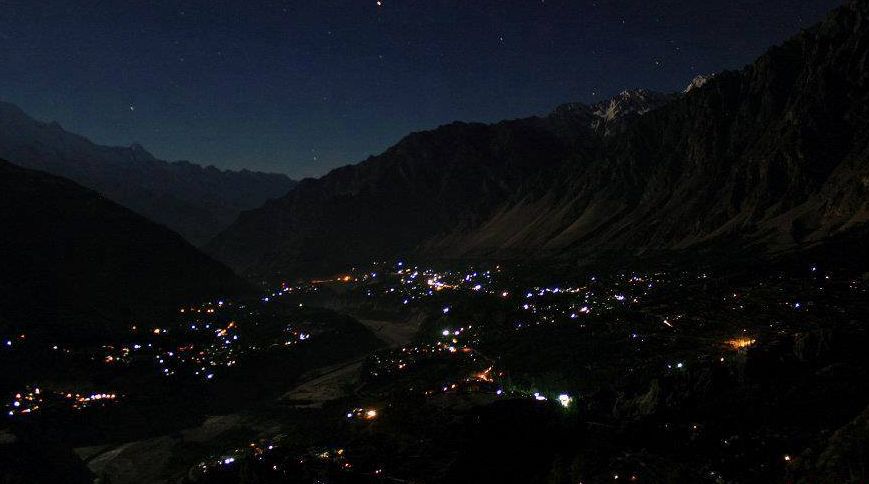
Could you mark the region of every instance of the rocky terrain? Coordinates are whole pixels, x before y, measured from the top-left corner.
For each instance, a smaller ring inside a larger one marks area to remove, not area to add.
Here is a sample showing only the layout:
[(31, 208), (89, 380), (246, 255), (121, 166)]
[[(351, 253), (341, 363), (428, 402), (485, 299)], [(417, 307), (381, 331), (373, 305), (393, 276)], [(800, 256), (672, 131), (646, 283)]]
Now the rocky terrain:
[(726, 245), (773, 253), (812, 243), (867, 222), (869, 71), (869, 9), (864, 2), (852, 2), (833, 12), (824, 22), (773, 48), (748, 67), (694, 82), (686, 94), (669, 96), (640, 91), (624, 93), (595, 107), (568, 103), (545, 117), (506, 121), (492, 125), (456, 123), (409, 136), (379, 156), (304, 182), (284, 197), (242, 214), (236, 222), (207, 245), (207, 250), (242, 273), (266, 276), (335, 271), (356, 261), (402, 254), (421, 254), (442, 258), (517, 258), (585, 260), (614, 252), (624, 255), (650, 254), (713, 245)]

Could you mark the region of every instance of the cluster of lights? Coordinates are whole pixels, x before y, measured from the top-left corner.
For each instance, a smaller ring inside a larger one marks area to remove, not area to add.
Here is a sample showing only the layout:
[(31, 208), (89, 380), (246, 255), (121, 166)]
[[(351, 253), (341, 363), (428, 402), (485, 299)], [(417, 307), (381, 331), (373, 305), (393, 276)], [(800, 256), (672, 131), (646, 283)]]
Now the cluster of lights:
[(379, 415), (377, 410), (372, 408), (354, 408), (346, 413), (346, 419), (364, 420), (369, 421), (377, 419)]
[(32, 414), (48, 407), (61, 408), (67, 408), (75, 410), (82, 410), (90, 407), (101, 406), (112, 403), (118, 399), (118, 395), (114, 393), (83, 393), (64, 391), (49, 391), (34, 387), (15, 394), (12, 402), (7, 405), (7, 415), (11, 416)]
[[(104, 345), (92, 359), (101, 361), (108, 365), (129, 364), (136, 359), (153, 361), (163, 375), (168, 377), (180, 374), (192, 375), (207, 381), (214, 379), (218, 369), (236, 366), (244, 355), (261, 350), (260, 346), (253, 344), (243, 344), (239, 331), (239, 324), (234, 320), (226, 321), (234, 314), (244, 316), (246, 321), (254, 316), (254, 311), (238, 312), (246, 307), (220, 300), (197, 306), (188, 306), (178, 310), (184, 320), (174, 327), (165, 327), (140, 328), (134, 325), (130, 330), (134, 335), (142, 331), (151, 341), (122, 345)], [(292, 346), (309, 340), (312, 336), (311, 329), (301, 329), (310, 323), (306, 323), (300, 326), (287, 325), (282, 336), (264, 344), (265, 348)], [(271, 293), (264, 300), (291, 293), (310, 293), (306, 286), (292, 286), (282, 285), (279, 290)], [(169, 334), (183, 342), (169, 345)]]
[(488, 360), (484, 358), (469, 345), (475, 337), (475, 332), (467, 333), (475, 328), (473, 324), (453, 329), (447, 328), (441, 331), (442, 340), (427, 344), (423, 343), (411, 346), (406, 346), (396, 349), (380, 351), (369, 357), (369, 376), (376, 377), (393, 374), (405, 371), (421, 361), (427, 361), (445, 356), (469, 358), (472, 363), (482, 360), (487, 364)]
[[(296, 464), (303, 464), (310, 463), (320, 470), (324, 464), (340, 471), (351, 471), (355, 467), (349, 462), (344, 448), (310, 448), (306, 453), (288, 458), (286, 451), (276, 440), (262, 440), (257, 442), (252, 442), (246, 447), (235, 448), (201, 462), (193, 468), (202, 476), (214, 472), (223, 472), (237, 469), (244, 462), (255, 462), (263, 466), (262, 468), (277, 474), (279, 479), (283, 480), (286, 476), (282, 474), (286, 468), (286, 464), (288, 460)], [(369, 474), (376, 476), (382, 476), (383, 468), (375, 468)]]

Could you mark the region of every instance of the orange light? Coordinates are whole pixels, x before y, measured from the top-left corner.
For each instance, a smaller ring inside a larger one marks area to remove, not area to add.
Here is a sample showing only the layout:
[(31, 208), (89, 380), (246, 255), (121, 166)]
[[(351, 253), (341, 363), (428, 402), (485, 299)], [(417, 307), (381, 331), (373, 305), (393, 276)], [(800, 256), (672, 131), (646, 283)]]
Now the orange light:
[(737, 350), (743, 349), (753, 345), (756, 341), (756, 339), (746, 338), (736, 338), (725, 341), (728, 346), (729, 345), (732, 349)]
[(477, 379), (484, 381), (491, 382), (492, 380), (493, 379), (489, 375), (492, 369), (491, 367), (475, 375)]

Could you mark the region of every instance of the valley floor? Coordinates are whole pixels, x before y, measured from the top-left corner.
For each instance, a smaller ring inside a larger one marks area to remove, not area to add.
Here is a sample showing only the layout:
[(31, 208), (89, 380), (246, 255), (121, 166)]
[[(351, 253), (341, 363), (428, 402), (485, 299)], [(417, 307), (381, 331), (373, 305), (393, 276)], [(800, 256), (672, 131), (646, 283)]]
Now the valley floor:
[[(863, 480), (869, 399), (866, 317), (869, 313), (869, 279), (864, 274), (810, 263), (796, 267), (725, 273), (694, 270), (588, 272), (559, 282), (530, 282), (527, 275), (498, 266), (451, 270), (382, 265), (323, 281), (278, 287), (257, 301), (217, 301), (180, 309), (178, 321), (135, 331), (127, 341), (87, 348), (52, 349), (40, 366), (23, 367), (30, 383), (12, 396), (6, 430), (21, 440), (0, 445), (29, 447), (45, 453), (44, 428), (55, 441), (71, 447), (91, 475), (113, 484), (140, 482), (505, 482), (597, 482), (623, 478), (648, 482), (838, 482)], [(78, 385), (80, 397), (67, 399), (63, 390)]]

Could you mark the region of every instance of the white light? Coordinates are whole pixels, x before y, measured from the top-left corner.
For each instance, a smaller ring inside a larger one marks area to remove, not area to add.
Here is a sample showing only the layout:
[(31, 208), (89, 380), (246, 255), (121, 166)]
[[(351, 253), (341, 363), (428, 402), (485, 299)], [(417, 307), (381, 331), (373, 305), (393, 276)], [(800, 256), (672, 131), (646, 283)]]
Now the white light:
[(562, 406), (566, 408), (569, 407), (572, 402), (572, 398), (569, 395), (565, 394), (560, 394), (558, 397), (559, 402)]

